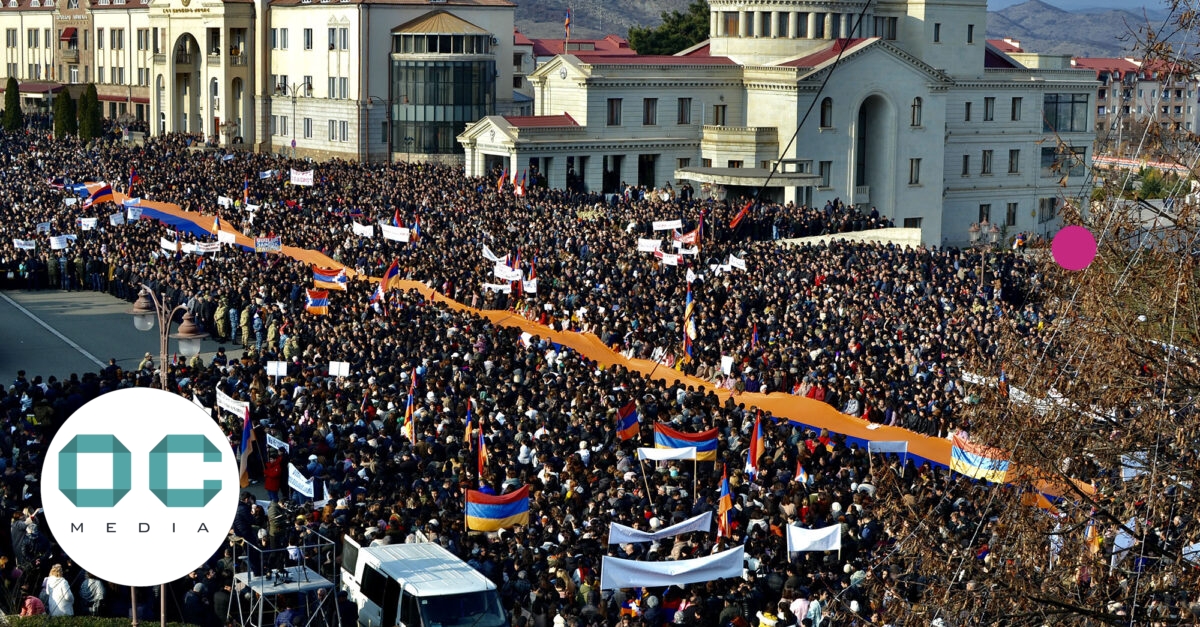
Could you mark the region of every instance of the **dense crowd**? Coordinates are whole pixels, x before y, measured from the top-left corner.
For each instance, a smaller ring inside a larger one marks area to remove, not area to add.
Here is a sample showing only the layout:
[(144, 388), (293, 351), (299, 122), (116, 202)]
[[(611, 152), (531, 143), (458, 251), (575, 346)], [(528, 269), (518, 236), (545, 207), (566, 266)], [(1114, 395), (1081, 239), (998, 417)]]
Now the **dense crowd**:
[[(392, 544), (422, 536), (442, 544), (496, 582), (515, 625), (664, 624), (883, 625), (901, 615), (922, 586), (920, 564), (889, 564), (889, 550), (920, 532), (917, 525), (884, 525), (876, 516), (877, 498), (898, 499), (942, 529), (953, 553), (976, 551), (990, 536), (983, 488), (931, 468), (870, 463), (864, 450), (828, 433), (815, 433), (766, 418), (767, 453), (753, 481), (742, 471), (755, 411), (736, 400), (606, 367), (545, 341), (522, 342), (518, 332), (394, 289), (382, 303), (369, 303), (374, 286), (358, 281), (332, 295), (328, 316), (304, 313), (304, 288), (311, 286), (311, 267), (277, 255), (255, 255), (230, 247), (203, 259), (160, 249), (175, 233), (150, 219), (111, 227), (114, 205), (69, 207), (45, 179), (104, 180), (125, 189), (131, 165), (140, 177), (131, 194), (214, 215), (218, 194), (239, 200), (220, 215), (247, 234), (279, 234), (285, 244), (314, 249), (373, 277), (397, 260), (402, 275), (480, 309), (506, 309), (559, 328), (590, 332), (628, 356), (648, 358), (735, 390), (803, 394), (859, 418), (941, 436), (966, 428), (962, 407), (972, 399), (960, 376), (965, 360), (989, 357), (998, 325), (1040, 325), (1036, 274), (1019, 255), (874, 244), (779, 245), (775, 238), (884, 226), (887, 218), (830, 203), (822, 209), (763, 203), (730, 229), (745, 201), (663, 200), (650, 190), (632, 190), (614, 200), (537, 188), (523, 198), (441, 166), (309, 164), (263, 155), (192, 150), (180, 136), (150, 140), (141, 147), (53, 142), (38, 136), (8, 136), (0, 156), (6, 202), (0, 253), (8, 288), (101, 290), (131, 301), (144, 283), (172, 304), (187, 304), (214, 337), (246, 347), (243, 358), (194, 359), (171, 367), (169, 388), (213, 408), (217, 390), (249, 402), (260, 435), (250, 471), (274, 497), (267, 508), (243, 501), (233, 531), (249, 545), (277, 547), (310, 543), (312, 534)], [(13, 513), (11, 560), (0, 565), (10, 605), (124, 616), (131, 610), (126, 592), (90, 578), (57, 552), (36, 515), (38, 459), (58, 425), (89, 399), (116, 388), (159, 385), (153, 359), (81, 375), (19, 377), (0, 400), (10, 428), (0, 504)], [(755, 560), (744, 578), (663, 590), (600, 592), (597, 583), (600, 554), (653, 560), (705, 555), (740, 543)], [(222, 624), (247, 597), (231, 587), (232, 562), (226, 557), (171, 585), (168, 612), (197, 624)], [(649, 545), (605, 546), (610, 521), (652, 530), (715, 508), (722, 469), (727, 469), (737, 504), (732, 538), (697, 533)], [(720, 462), (649, 468), (630, 454), (658, 420), (686, 431), (720, 429)], [(469, 534), (462, 527), (463, 490), (483, 487), (501, 493), (529, 484), (532, 522), (502, 534)], [(697, 253), (673, 267), (635, 248), (637, 238), (655, 237), (650, 222), (678, 218), (687, 232), (705, 225)], [(780, 534), (787, 524), (845, 525), (842, 554), (804, 553), (789, 559)], [(482, 247), (510, 256), (539, 281), (537, 293), (484, 291), (493, 269)], [(295, 517), (286, 494), (286, 462), (315, 479), (329, 503)], [(412, 244), (353, 235), (350, 225), (392, 221), (421, 230)], [(468, 399), (473, 399), (490, 456), (484, 477), (477, 476), (475, 442), (463, 442)], [(621, 443), (613, 428), (618, 407), (636, 400), (643, 437)], [(683, 354), (683, 308), (689, 284), (697, 306), (693, 357)], [(416, 443), (400, 435), (399, 424), (410, 388), (417, 392)], [(43, 581), (67, 580), (74, 604), (48, 593), (37, 599)], [(312, 188), (283, 184), (291, 167), (317, 171)], [(287, 360), (289, 374), (277, 381), (264, 373), (270, 360)], [(329, 360), (351, 362), (351, 377), (328, 377)], [(67, 250), (51, 250), (49, 235), (78, 235)], [(145, 593), (139, 617), (155, 616), (158, 601)], [(291, 444), (286, 453), (263, 447), (269, 434)], [(334, 554), (312, 550), (308, 559), (333, 567)], [(12, 239), (36, 239), (35, 251), (14, 249)], [(221, 415), (236, 446), (241, 424)], [(82, 231), (79, 217), (99, 217), (99, 229)], [(731, 373), (721, 372), (721, 356), (736, 357)], [(731, 256), (745, 261), (746, 269), (723, 268)], [(334, 624), (341, 602), (317, 624)]]

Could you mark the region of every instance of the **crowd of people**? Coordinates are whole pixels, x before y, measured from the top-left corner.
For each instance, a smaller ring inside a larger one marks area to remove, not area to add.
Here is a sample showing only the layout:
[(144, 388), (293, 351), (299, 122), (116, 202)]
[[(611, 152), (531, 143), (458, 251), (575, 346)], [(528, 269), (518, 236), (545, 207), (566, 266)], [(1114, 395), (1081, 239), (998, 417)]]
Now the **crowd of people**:
[[(534, 187), (523, 198), (445, 166), (300, 162), (270, 155), (193, 150), (181, 136), (148, 139), (144, 145), (93, 144), (18, 134), (3, 137), (0, 185), (8, 192), (0, 246), (0, 281), (10, 288), (99, 290), (132, 301), (145, 284), (169, 304), (187, 304), (209, 333), (243, 352), (171, 365), (168, 388), (214, 408), (217, 391), (248, 402), (260, 436), (250, 471), (271, 492), (268, 507), (244, 500), (233, 528), (238, 541), (261, 547), (305, 546), (314, 532), (340, 542), (397, 543), (422, 537), (440, 543), (496, 582), (513, 625), (878, 625), (897, 620), (921, 594), (921, 565), (888, 563), (890, 548), (924, 530), (877, 515), (879, 499), (899, 500), (943, 528), (954, 553), (974, 551), (990, 539), (985, 487), (915, 463), (871, 463), (865, 450), (832, 433), (815, 433), (766, 416), (766, 452), (753, 479), (743, 471), (756, 409), (710, 392), (601, 366), (582, 355), (399, 289), (372, 303), (373, 285), (360, 280), (331, 295), (328, 315), (304, 312), (312, 267), (280, 255), (257, 255), (231, 246), (204, 258), (162, 249), (177, 233), (152, 219), (110, 225), (116, 205), (70, 206), (46, 178), (107, 181), (117, 190), (216, 216), (218, 195), (235, 199), (219, 216), (248, 235), (279, 235), (284, 244), (317, 250), (363, 274), (379, 277), (395, 261), (401, 275), (478, 309), (504, 309), (559, 329), (593, 333), (613, 349), (739, 391), (791, 393), (828, 403), (851, 417), (942, 437), (969, 428), (963, 408), (974, 400), (962, 377), (967, 364), (988, 364), (1000, 325), (1032, 328), (1042, 323), (1034, 267), (1019, 254), (839, 241), (783, 246), (776, 238), (887, 226), (887, 217), (829, 202), (824, 208), (682, 199), (630, 193), (616, 200)], [(37, 467), (55, 428), (92, 397), (127, 386), (159, 386), (153, 359), (88, 373), (37, 373), (19, 377), (0, 398), (8, 433), (0, 502), (12, 513), (12, 560), (0, 566), (11, 608), (126, 616), (131, 610), (127, 591), (93, 580), (56, 550), (37, 513)], [(662, 589), (599, 591), (600, 554), (656, 561), (705, 555), (743, 543), (752, 561), (744, 578)], [(228, 556), (171, 585), (168, 611), (194, 624), (224, 625), (248, 593), (233, 586)], [(736, 504), (731, 538), (699, 532), (652, 544), (605, 545), (610, 521), (653, 530), (716, 508), (721, 475), (728, 474)], [(656, 421), (690, 432), (719, 429), (719, 462), (654, 467), (637, 463), (632, 450), (649, 442)], [(504, 492), (531, 486), (531, 524), (496, 534), (470, 533), (462, 527), (465, 489)], [(787, 554), (780, 534), (788, 524), (836, 525), (845, 527), (842, 553)], [(670, 232), (652, 232), (651, 221), (679, 218), (683, 233), (704, 232), (675, 266), (635, 247), (638, 239), (665, 236), (664, 251), (673, 252)], [(317, 482), (328, 504), (297, 510), (279, 473), (290, 463)], [(484, 289), (498, 283), (484, 246), (538, 280), (536, 291)], [(412, 226), (410, 243), (354, 235), (352, 223)], [(641, 437), (622, 442), (614, 428), (617, 410), (633, 400), (639, 410)], [(479, 441), (464, 432), (470, 401), (490, 460), (481, 476), (476, 467)], [(415, 443), (399, 430), (410, 389), (416, 393)], [(684, 351), (684, 306), (690, 291), (695, 307), (692, 356)], [(41, 594), (42, 580), (69, 581), (74, 603)], [(286, 184), (291, 168), (316, 171), (313, 187)], [(329, 626), (352, 610), (342, 599), (318, 619)], [(148, 591), (139, 597), (139, 617), (154, 617), (158, 602)], [(237, 447), (242, 417), (220, 415)], [(312, 550), (314, 565), (336, 569), (335, 554)], [(350, 377), (328, 376), (330, 360), (350, 362)], [(288, 361), (286, 377), (266, 377), (265, 364)], [(76, 235), (70, 247), (55, 251), (50, 236)], [(287, 452), (266, 448), (267, 434), (290, 444)], [(79, 218), (98, 217), (98, 228), (82, 231)], [(37, 241), (36, 250), (15, 248), (16, 239)], [(720, 358), (735, 357), (727, 373)]]

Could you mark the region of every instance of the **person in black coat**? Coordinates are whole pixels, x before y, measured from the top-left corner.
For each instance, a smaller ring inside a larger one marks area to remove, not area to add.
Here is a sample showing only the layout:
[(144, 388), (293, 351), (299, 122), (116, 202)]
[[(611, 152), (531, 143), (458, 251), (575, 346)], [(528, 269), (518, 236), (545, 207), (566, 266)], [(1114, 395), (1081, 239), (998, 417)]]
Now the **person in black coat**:
[(262, 559), (261, 548), (257, 542), (257, 537), (253, 528), (253, 516), (251, 512), (251, 506), (254, 502), (254, 496), (248, 492), (243, 492), (240, 499), (233, 523), (233, 533), (245, 540), (245, 550), (250, 559), (250, 570), (255, 577), (262, 573)]

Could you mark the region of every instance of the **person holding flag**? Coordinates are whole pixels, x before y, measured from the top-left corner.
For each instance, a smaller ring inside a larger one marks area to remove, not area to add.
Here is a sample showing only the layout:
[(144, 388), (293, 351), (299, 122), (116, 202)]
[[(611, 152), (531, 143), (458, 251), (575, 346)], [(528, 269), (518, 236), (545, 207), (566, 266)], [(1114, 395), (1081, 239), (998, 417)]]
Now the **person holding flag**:
[(757, 479), (759, 470), (758, 465), (758, 461), (765, 452), (765, 438), (762, 430), (761, 417), (761, 410), (759, 410), (756, 415), (754, 426), (751, 436), (750, 444), (747, 451), (747, 456), (745, 470), (752, 480)]
[(481, 480), (485, 477), (489, 458), (486, 446), (486, 442), (482, 426), (482, 417), (480, 421), (480, 426), (477, 432), (478, 442), (478, 446), (477, 465), (478, 475)]
[(370, 303), (379, 305), (381, 310), (386, 314), (386, 308), (385, 293), (383, 287), (383, 281), (380, 281), (377, 285), (375, 290), (370, 298)]
[(411, 443), (415, 444), (415, 433), (414, 402), (415, 388), (417, 377), (416, 368), (411, 373), (410, 388), (408, 393), (402, 429), (402, 433)]
[(727, 471), (727, 467), (723, 467), (723, 471), (718, 504), (718, 538), (732, 538), (732, 525), (733, 509), (732, 492), (728, 478)]
[(687, 357), (694, 357), (692, 344), (697, 335), (694, 320), (694, 301), (690, 283), (688, 285), (685, 305), (684, 318), (684, 351)]
[(133, 191), (135, 187), (136, 183), (140, 182), (141, 178), (136, 172), (135, 167), (131, 165), (130, 172), (129, 183), (126, 195), (129, 197), (133, 197)]

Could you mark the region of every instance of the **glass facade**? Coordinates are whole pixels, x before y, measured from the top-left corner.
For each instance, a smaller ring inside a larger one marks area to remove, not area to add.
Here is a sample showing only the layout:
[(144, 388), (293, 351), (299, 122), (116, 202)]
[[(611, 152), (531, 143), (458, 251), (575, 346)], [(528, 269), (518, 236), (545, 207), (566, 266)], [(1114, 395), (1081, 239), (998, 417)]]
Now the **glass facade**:
[(467, 125), (495, 112), (495, 93), (496, 65), (494, 60), (474, 58), (468, 60), (436, 59), (407, 59), (395, 54), (392, 59), (393, 151), (423, 154), (463, 153), (463, 147), (455, 139)]

